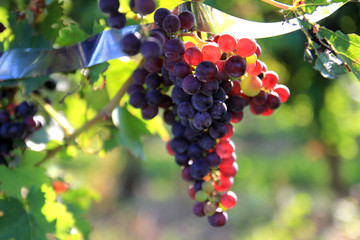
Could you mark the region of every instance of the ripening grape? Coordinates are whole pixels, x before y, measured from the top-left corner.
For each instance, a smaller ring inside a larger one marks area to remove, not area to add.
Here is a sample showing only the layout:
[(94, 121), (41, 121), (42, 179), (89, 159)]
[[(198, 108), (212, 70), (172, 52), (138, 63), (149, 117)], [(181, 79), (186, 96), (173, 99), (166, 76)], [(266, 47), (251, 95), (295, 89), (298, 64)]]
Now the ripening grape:
[(246, 58), (244, 57), (249, 57), (255, 53), (257, 48), (257, 44), (255, 40), (247, 38), (241, 38), (243, 39), (239, 39), (236, 46), (236, 53), (240, 55), (241, 57)]
[(256, 95), (260, 93), (262, 87), (262, 83), (260, 79), (257, 77), (251, 76), (249, 76), (241, 80), (241, 88), (244, 94), (250, 97), (256, 96)]

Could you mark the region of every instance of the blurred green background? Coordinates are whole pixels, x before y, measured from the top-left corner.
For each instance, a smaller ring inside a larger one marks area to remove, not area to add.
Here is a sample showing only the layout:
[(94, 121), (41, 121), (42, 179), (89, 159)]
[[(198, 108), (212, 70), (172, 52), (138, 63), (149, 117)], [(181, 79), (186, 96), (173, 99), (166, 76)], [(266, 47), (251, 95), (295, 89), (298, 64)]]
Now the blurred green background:
[[(232, 239), (257, 240), (324, 239), (329, 240), (360, 239), (360, 83), (350, 73), (335, 80), (325, 79), (313, 68), (313, 64), (304, 61), (305, 36), (299, 31), (282, 36), (257, 40), (263, 51), (260, 59), (266, 63), (269, 69), (278, 72), (281, 82), (290, 88), (291, 94), (289, 101), (281, 106), (271, 117), (254, 116), (247, 109), (242, 122), (234, 125), (236, 130), (233, 139), (235, 143), (239, 170), (232, 190), (238, 195), (238, 203), (229, 213), (229, 223), (223, 228), (211, 228), (205, 218), (199, 218), (192, 214), (193, 201), (188, 196), (189, 183), (182, 180), (180, 173), (181, 169), (175, 164), (173, 157), (167, 154), (164, 143), (159, 136), (144, 137), (145, 161), (135, 157), (125, 148), (119, 147), (104, 155), (78, 155), (75, 161), (59, 161), (56, 165), (65, 171), (64, 179), (74, 188), (84, 184), (96, 191), (100, 197), (94, 204), (88, 216), (93, 228), (89, 239), (124, 240), (225, 240)], [(206, 3), (227, 13), (249, 20), (270, 22), (283, 20), (283, 15), (274, 7), (260, 1), (246, 0), (207, 0)], [(360, 3), (348, 3), (331, 16), (319, 23), (332, 30), (340, 30), (346, 33), (360, 33)], [(97, 8), (96, 0), (65, 0), (69, 17), (80, 23), (81, 28), (90, 34), (94, 21), (105, 17)], [(283, 3), (292, 4), (288, 0)]]

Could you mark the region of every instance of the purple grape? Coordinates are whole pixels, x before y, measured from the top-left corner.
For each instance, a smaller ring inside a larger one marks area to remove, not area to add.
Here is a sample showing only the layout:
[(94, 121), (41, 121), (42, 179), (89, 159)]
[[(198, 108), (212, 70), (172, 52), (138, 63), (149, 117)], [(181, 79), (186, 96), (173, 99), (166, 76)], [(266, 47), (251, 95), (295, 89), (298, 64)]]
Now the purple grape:
[(146, 76), (145, 81), (146, 86), (150, 89), (154, 89), (158, 88), (161, 84), (162, 82), (162, 78), (156, 73), (151, 73)]
[(185, 128), (180, 122), (175, 122), (172, 127), (172, 132), (175, 137), (182, 136), (184, 134)]
[(273, 110), (277, 108), (281, 105), (281, 101), (279, 96), (276, 92), (272, 92), (270, 93), (269, 94), (267, 100), (265, 104), (266, 107)]
[(212, 107), (213, 103), (213, 97), (211, 96), (207, 96), (199, 93), (192, 96), (191, 101), (193, 106), (196, 110), (201, 112), (206, 111)]
[(192, 211), (194, 214), (195, 215), (201, 217), (205, 216), (204, 208), (206, 204), (206, 202), (196, 202), (193, 207)]
[(228, 79), (224, 80), (223, 81), (220, 85), (220, 88), (221, 86), (224, 90), (226, 94), (229, 94), (231, 91), (233, 87), (233, 83), (232, 80)]
[[(152, 29), (150, 32), (150, 37), (152, 37), (158, 40), (162, 47), (164, 46), (162, 45), (164, 45), (166, 41), (166, 37), (162, 31), (161, 29)], [(160, 31), (155, 31), (158, 30)]]
[(156, 4), (154, 0), (136, 0), (135, 3), (135, 7), (138, 12), (143, 15), (149, 14), (156, 10)]
[(225, 65), (225, 70), (227, 74), (231, 77), (236, 78), (241, 77), (246, 71), (246, 60), (238, 55), (234, 55), (232, 56), (226, 60)]
[(220, 119), (224, 116), (227, 111), (227, 107), (225, 103), (221, 101), (215, 99), (213, 105), (209, 111), (210, 115), (211, 113), (212, 118), (216, 119)]
[(222, 123), (217, 123), (210, 126), (209, 130), (209, 134), (212, 138), (217, 139), (224, 137), (227, 131), (227, 128), (225, 124), (221, 122)]
[(178, 116), (183, 119), (188, 119), (193, 118), (196, 112), (196, 111), (193, 107), (190, 101), (184, 101), (179, 104), (177, 110)]
[(195, 23), (195, 17), (193, 13), (187, 10), (182, 12), (181, 12), (178, 17), (179, 17), (181, 24), (181, 25), (180, 29), (189, 31), (194, 25)]
[(192, 74), (189, 74), (183, 79), (182, 84), (182, 88), (186, 94), (192, 95), (197, 94), (200, 90), (201, 86), (201, 82)]
[(268, 98), (268, 94), (263, 90), (261, 90), (259, 94), (253, 97), (252, 98), (251, 102), (257, 105), (264, 105), (266, 102)]
[(145, 82), (146, 77), (149, 73), (146, 69), (142, 68), (137, 68), (132, 74), (132, 78), (135, 84), (136, 83), (140, 85), (144, 84)]
[(179, 18), (178, 16), (173, 14), (168, 14), (170, 15), (165, 16), (162, 22), (162, 28), (163, 28), (165, 32), (170, 33), (175, 33), (180, 30), (181, 23)]
[(146, 106), (146, 94), (142, 91), (135, 91), (130, 94), (129, 102), (133, 107), (138, 108), (142, 108)]
[(157, 39), (153, 37), (148, 37), (142, 44), (140, 48), (140, 51), (144, 58), (147, 59), (152, 59), (160, 57), (162, 54), (162, 48), (161, 44), (158, 39)]
[(10, 114), (7, 112), (9, 111), (3, 110), (0, 112), (0, 124), (2, 124), (6, 122), (9, 122), (10, 120)]
[(162, 102), (164, 98), (164, 95), (159, 90), (155, 89), (150, 89), (146, 94), (146, 100), (147, 104), (153, 107), (158, 107)]
[(149, 106), (149, 105), (142, 108), (141, 109), (141, 114), (143, 119), (148, 120), (153, 119), (158, 113), (158, 109), (157, 107)]
[(203, 150), (208, 151), (214, 147), (215, 147), (216, 143), (216, 140), (210, 136), (210, 135), (206, 133), (207, 134), (204, 134), (201, 138), (198, 143), (199, 145)]
[(24, 124), (19, 122), (16, 122), (11, 124), (9, 129), (8, 132), (9, 137), (15, 139), (24, 139), (26, 135), (26, 128)]
[(220, 86), (218, 90), (215, 94), (214, 92), (213, 99), (215, 100), (219, 100), (223, 102), (225, 102), (226, 98), (226, 94), (225, 90), (221, 87)]
[(123, 28), (126, 24), (126, 17), (124, 13), (117, 12), (115, 13), (111, 13), (109, 17), (108, 18), (108, 23), (111, 28), (115, 28), (118, 29)]
[(124, 36), (120, 41), (120, 47), (122, 51), (126, 54), (130, 56), (134, 56), (135, 55), (139, 52), (141, 44), (141, 37), (140, 33), (136, 32), (134, 33), (129, 33)]
[(19, 104), (19, 105), (15, 107), (15, 115), (18, 117), (34, 116), (37, 111), (37, 109), (36, 105), (30, 104), (25, 101), (24, 101)]
[(229, 110), (236, 113), (243, 111), (244, 107), (246, 106), (246, 102), (241, 96), (237, 95), (232, 95), (234, 96), (231, 96), (227, 99), (226, 104)]
[(157, 26), (161, 28), (162, 28), (162, 23), (164, 19), (166, 16), (171, 14), (171, 11), (165, 8), (160, 8), (156, 10), (154, 14), (154, 21)]
[(200, 147), (196, 142), (192, 142), (188, 147), (188, 148), (186, 152), (187, 156), (192, 159), (197, 159), (202, 157), (203, 155), (203, 151)]
[(175, 157), (175, 161), (178, 165), (183, 166), (187, 166), (189, 161), (189, 159), (187, 155), (188, 154), (181, 153), (183, 154), (176, 154)]
[(185, 138), (180, 137), (176, 137), (171, 141), (170, 145), (172, 150), (177, 154), (185, 153), (188, 147), (188, 143)]
[(128, 87), (127, 92), (128, 94), (132, 94), (133, 92), (138, 91), (142, 92), (144, 91), (144, 87), (143, 86), (136, 83), (133, 83)]
[(222, 160), (218, 154), (215, 151), (210, 153), (205, 157), (207, 158), (205, 158), (208, 163), (210, 167), (216, 167), (220, 164)]
[(118, 12), (119, 6), (120, 8), (119, 0), (100, 0), (99, 3), (99, 7), (101, 11), (107, 14), (112, 14)]
[(201, 84), (200, 93), (201, 93), (207, 96), (211, 96), (218, 90), (219, 86), (219, 82), (217, 81), (212, 81), (210, 82), (202, 82)]
[(172, 90), (171, 95), (172, 100), (173, 98), (174, 103), (178, 105), (182, 102), (185, 101), (190, 100), (191, 96), (185, 93), (182, 88), (176, 85), (175, 85)]
[(196, 129), (201, 131), (206, 129), (210, 127), (212, 122), (212, 118), (210, 114), (207, 112), (197, 112), (194, 117), (193, 120), (193, 124)]
[(170, 110), (166, 110), (165, 112), (164, 110), (163, 117), (164, 121), (168, 124), (170, 125), (172, 124), (176, 121), (176, 117), (174, 113)]
[(220, 227), (225, 225), (228, 219), (228, 215), (227, 212), (215, 212), (215, 214), (207, 217), (209, 224), (215, 227)]
[(202, 158), (194, 160), (192, 165), (190, 165), (190, 169), (189, 167), (191, 177), (197, 180), (201, 180), (203, 178), (210, 172), (210, 168), (206, 160)]
[(148, 71), (152, 73), (157, 73), (161, 72), (162, 66), (163, 66), (163, 62), (162, 58), (151, 58), (149, 59), (145, 59), (144, 68)]
[(191, 69), (190, 65), (183, 61), (179, 61), (181, 62), (178, 62), (174, 65), (173, 70), (176, 77), (180, 78), (184, 79), (183, 78), (191, 73)]
[(185, 52), (185, 47), (183, 41), (177, 38), (172, 38), (165, 43), (164, 48), (164, 52), (166, 57), (173, 61), (177, 61), (180, 60)]
[(203, 61), (197, 65), (195, 72), (198, 79), (203, 82), (208, 82), (213, 81), (216, 76), (217, 76), (218, 70), (217, 66), (212, 62), (210, 61)]

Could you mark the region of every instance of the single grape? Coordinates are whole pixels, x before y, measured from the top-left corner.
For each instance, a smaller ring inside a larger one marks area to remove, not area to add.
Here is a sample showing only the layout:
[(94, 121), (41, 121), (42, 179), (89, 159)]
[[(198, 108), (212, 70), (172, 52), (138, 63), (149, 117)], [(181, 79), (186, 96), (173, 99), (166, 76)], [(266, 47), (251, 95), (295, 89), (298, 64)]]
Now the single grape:
[(246, 104), (245, 100), (239, 95), (232, 95), (234, 96), (230, 96), (226, 101), (226, 104), (229, 110), (236, 113), (241, 112), (242, 112)]
[(232, 56), (226, 60), (225, 65), (225, 70), (227, 74), (231, 77), (236, 78), (240, 77), (245, 73), (246, 69), (246, 60), (238, 55), (234, 55)]
[(194, 108), (198, 111), (202, 112), (206, 111), (212, 107), (213, 103), (213, 97), (211, 96), (207, 96), (200, 93), (193, 95), (191, 99), (192, 104)]
[(235, 193), (231, 191), (226, 192), (228, 193), (223, 194), (220, 198), (220, 206), (226, 210), (230, 209), (234, 207), (237, 201), (237, 197)]
[(112, 14), (118, 12), (119, 6), (120, 8), (119, 0), (99, 0), (99, 7), (101, 11), (107, 14)]
[(207, 133), (203, 135), (200, 139), (198, 143), (201, 148), (206, 151), (208, 151), (213, 148), (216, 144), (216, 139), (213, 138), (208, 134)]
[(178, 16), (173, 14), (168, 14), (170, 15), (165, 16), (162, 22), (162, 28), (168, 33), (175, 33), (180, 30), (181, 23), (179, 18)]
[(141, 112), (142, 118), (147, 119), (145, 120), (153, 119), (158, 113), (158, 109), (157, 107), (149, 106), (150, 105), (146, 106), (142, 108), (141, 107)]
[(175, 137), (171, 142), (170, 144), (171, 148), (176, 154), (185, 153), (188, 147), (188, 143), (185, 138), (179, 137)]
[(212, 118), (210, 114), (207, 112), (197, 112), (194, 116), (193, 120), (193, 124), (195, 128), (201, 131), (206, 129), (209, 128), (212, 122)]
[(217, 44), (215, 43), (211, 43), (204, 45), (202, 49), (203, 56), (203, 60), (206, 61), (210, 61), (214, 63), (215, 63), (220, 59), (221, 55), (221, 51)]
[(206, 95), (206, 96), (210, 96), (214, 95), (217, 91), (219, 87), (219, 83), (216, 79), (215, 81), (207, 82), (202, 82), (201, 84), (200, 93)]
[[(218, 154), (215, 151), (210, 153), (206, 156), (205, 160), (206, 159), (210, 167), (215, 167), (219, 166), (222, 160)], [(213, 190), (213, 185), (210, 181), (210, 183), (212, 187)]]
[(176, 154), (175, 157), (175, 161), (178, 165), (183, 166), (187, 166), (189, 161), (189, 156), (188, 158), (187, 154), (181, 153), (183, 154)]
[(219, 169), (222, 175), (228, 177), (234, 177), (236, 174), (238, 170), (238, 165), (235, 161), (233, 164), (229, 166), (230, 165), (224, 166), (220, 166)]
[(160, 56), (159, 58), (151, 58), (145, 59), (144, 67), (148, 72), (157, 73), (161, 72), (161, 71), (163, 64), (163, 60)]
[(263, 90), (261, 90), (257, 95), (252, 98), (251, 103), (258, 105), (264, 105), (266, 102), (268, 98), (268, 94)]
[(183, 119), (188, 119), (193, 118), (196, 112), (196, 111), (193, 107), (190, 101), (183, 101), (178, 105), (177, 112), (179, 117)]
[(191, 68), (186, 62), (182, 61), (175, 63), (173, 70), (175, 75), (175, 76), (179, 78), (183, 78), (191, 73)]
[(262, 114), (266, 109), (267, 108), (263, 105), (257, 105), (253, 103), (251, 103), (249, 108), (252, 113), (256, 115)]
[[(200, 217), (205, 216), (204, 209), (206, 203), (204, 202), (196, 202), (194, 205), (192, 210), (195, 215)], [(196, 199), (196, 194), (195, 197)]]
[(216, 212), (212, 215), (207, 217), (208, 221), (211, 226), (217, 227), (221, 227), (225, 225), (228, 219), (228, 214), (225, 212)]
[(189, 30), (194, 26), (195, 22), (195, 17), (193, 13), (187, 10), (186, 10), (182, 12), (181, 12), (178, 17), (179, 17), (181, 24), (180, 29), (188, 31)]
[(262, 87), (262, 83), (260, 79), (257, 77), (251, 76), (249, 76), (241, 80), (241, 88), (244, 94), (250, 97), (256, 96), (256, 95), (260, 93)]
[(132, 74), (132, 78), (134, 82), (135, 83), (141, 85), (145, 83), (146, 76), (147, 76), (149, 72), (146, 69), (142, 68), (137, 68)]
[(234, 146), (230, 140), (222, 140), (217, 144), (216, 149), (216, 153), (222, 158), (227, 158), (231, 157), (233, 152), (234, 152)]
[(115, 28), (118, 29), (123, 28), (126, 24), (126, 15), (123, 13), (118, 12), (114, 13), (111, 13), (109, 17), (108, 18), (108, 23), (111, 28)]
[[(195, 200), (199, 202), (203, 202), (207, 201), (209, 196), (208, 195), (205, 191), (200, 190), (196, 192), (195, 195)], [(190, 172), (191, 170), (191, 165), (190, 167)]]
[(161, 44), (158, 39), (157, 39), (153, 37), (148, 37), (141, 45), (140, 51), (141, 53), (145, 59), (153, 58), (157, 58), (161, 56), (162, 54), (162, 48)]
[(268, 71), (264, 73), (266, 74), (262, 80), (263, 86), (267, 89), (273, 89), (277, 84), (279, 80), (279, 78), (276, 72), (272, 71)]
[(213, 81), (216, 76), (217, 76), (218, 70), (217, 66), (212, 62), (208, 61), (202, 61), (202, 62), (198, 64), (195, 71), (196, 75), (197, 78), (202, 82), (208, 82)]
[(201, 158), (193, 161), (193, 162), (190, 166), (189, 171), (190, 169), (190, 175), (195, 179), (199, 179), (199, 180), (203, 178), (210, 172), (210, 168), (208, 164), (205, 159)]
[(217, 119), (221, 119), (225, 114), (227, 110), (227, 107), (225, 103), (221, 101), (215, 99), (213, 105), (209, 111), (209, 114), (210, 112), (212, 118)]
[(152, 13), (156, 8), (156, 4), (154, 0), (136, 0), (135, 3), (135, 7), (140, 14), (144, 15)]
[(273, 110), (277, 108), (281, 105), (281, 100), (279, 94), (276, 92), (270, 92), (268, 95), (267, 101), (266, 101), (265, 105), (268, 109)]
[(166, 57), (173, 61), (177, 61), (180, 60), (185, 52), (185, 48), (184, 44), (180, 39), (176, 38), (172, 38), (165, 43), (164, 48), (164, 52)]
[(218, 40), (218, 44), (221, 50), (226, 53), (229, 53), (234, 51), (236, 47), (236, 40), (231, 35), (225, 34), (221, 36), (220, 36)]
[(136, 32), (134, 33), (129, 33), (124, 36), (120, 41), (120, 47), (123, 52), (130, 56), (134, 56), (135, 55), (139, 52), (141, 44), (141, 37), (140, 33)]
[(255, 40), (247, 38), (241, 38), (243, 39), (239, 39), (236, 46), (236, 53), (240, 55), (242, 57), (248, 57), (252, 55), (256, 52), (257, 46), (257, 44)]
[(219, 123), (214, 122), (214, 123), (209, 129), (209, 134), (212, 138), (217, 139), (224, 137), (227, 131), (227, 129), (226, 124), (222, 122), (217, 122)]
[(198, 159), (202, 157), (203, 157), (203, 151), (198, 144), (199, 143), (193, 142), (189, 144), (189, 146), (186, 153), (189, 158), (194, 159)]
[(202, 52), (200, 48), (193, 46), (195, 47), (191, 47), (187, 48), (184, 54), (184, 60), (190, 65), (197, 65), (203, 61), (203, 56)]
[(164, 98), (164, 96), (161, 92), (160, 90), (154, 89), (150, 89), (146, 94), (146, 100), (147, 104), (153, 107), (158, 107), (162, 102)]
[(162, 82), (162, 78), (156, 73), (151, 73), (146, 76), (145, 81), (146, 86), (150, 89), (154, 89), (158, 88), (161, 84)]
[(274, 91), (279, 95), (281, 102), (282, 103), (286, 102), (288, 100), (290, 93), (290, 91), (285, 85), (279, 84), (274, 87)]
[(182, 88), (176, 85), (176, 86), (173, 87), (171, 94), (171, 98), (173, 99), (174, 103), (178, 105), (182, 102), (191, 99), (191, 95), (188, 95), (188, 94), (184, 92)]

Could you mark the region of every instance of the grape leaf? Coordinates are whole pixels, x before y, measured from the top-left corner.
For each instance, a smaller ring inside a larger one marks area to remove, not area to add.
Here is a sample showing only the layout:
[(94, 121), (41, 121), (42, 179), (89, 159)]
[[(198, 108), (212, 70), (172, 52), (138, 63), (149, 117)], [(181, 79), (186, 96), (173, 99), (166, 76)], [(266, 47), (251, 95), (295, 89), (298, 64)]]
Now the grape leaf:
[(13, 35), (17, 37), (13, 39), (10, 43), (10, 48), (24, 48), (31, 47), (32, 45), (33, 31), (33, 27), (25, 20), (18, 21), (16, 16), (14, 15), (16, 14), (11, 13), (9, 17), (9, 24), (13, 34)]
[(21, 188), (25, 187), (29, 188), (33, 186), (40, 188), (44, 183), (49, 183), (49, 179), (46, 174), (46, 169), (39, 167), (34, 167), (34, 163), (38, 161), (42, 158), (43, 154), (30, 151), (26, 151), (30, 153), (28, 153), (23, 157), (22, 162), (24, 163), (21, 168), (10, 169), (4, 166), (0, 166), (0, 189), (6, 193), (6, 196), (11, 197), (17, 199), (21, 199)]
[(41, 86), (44, 81), (49, 80), (49, 75), (44, 75), (46, 76), (43, 76), (32, 78), (23, 79), (21, 82), (21, 84), (24, 88), (24, 95), (26, 96), (33, 91), (37, 89)]
[(80, 28), (78, 24), (71, 24), (63, 28), (59, 31), (59, 35), (55, 43), (56, 47), (61, 47), (74, 44), (82, 41), (86, 39), (87, 36), (86, 35), (84, 31)]
[(8, 239), (23, 240), (48, 240), (46, 234), (55, 232), (55, 222), (48, 222), (45, 217), (42, 213), (42, 208), (45, 202), (44, 195), (40, 189), (31, 188), (24, 203), (18, 199), (12, 198), (8, 198), (0, 200), (0, 211), (2, 212), (2, 216), (0, 218), (0, 227), (1, 239), (8, 240)]
[(145, 123), (136, 117), (131, 114), (127, 109), (127, 104), (123, 107), (117, 107), (113, 112), (112, 117), (114, 124), (118, 127), (119, 131), (118, 136), (118, 142), (122, 145), (129, 148), (132, 153), (136, 156), (141, 157), (143, 160), (144, 156), (142, 141), (142, 136), (151, 135), (149, 131), (146, 127)]
[(89, 67), (89, 71), (87, 75), (87, 76), (91, 84), (93, 84), (98, 81), (99, 77), (104, 77), (104, 74), (103, 74), (108, 68), (110, 64), (107, 62), (106, 62), (99, 64), (91, 67), (90, 69)]
[(323, 9), (325, 15), (328, 10), (328, 8), (324, 8), (336, 4), (336, 5), (340, 4), (342, 5), (350, 1), (348, 0), (315, 0), (313, 1), (307, 0), (305, 4), (299, 6), (299, 7), (304, 13), (311, 14), (317, 10)]
[(56, 39), (57, 39), (59, 34), (59, 30), (63, 28), (64, 26), (63, 21), (62, 23), (61, 19), (63, 15), (63, 3), (62, 1), (54, 0), (48, 5), (47, 6), (45, 10), (46, 14), (40, 26), (39, 27), (40, 34), (44, 35), (47, 39), (54, 43)]
[(356, 76), (359, 81), (360, 79), (360, 36), (353, 34), (345, 34), (340, 31), (333, 32), (323, 27), (322, 26), (319, 30), (318, 34), (325, 38), (327, 42), (330, 46), (332, 50), (336, 53), (338, 58), (347, 63), (348, 67), (351, 69), (352, 73)]
[(328, 78), (334, 79), (339, 75), (348, 72), (344, 65), (342, 61), (332, 54), (327, 52), (328, 53), (319, 53), (318, 56), (317, 60), (314, 67), (317, 70), (321, 73), (323, 77)]

